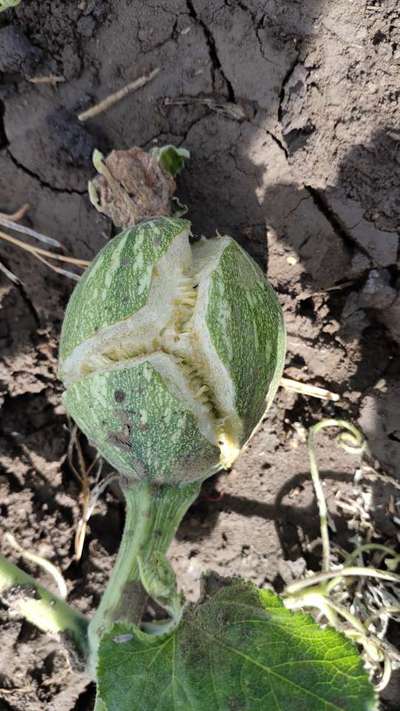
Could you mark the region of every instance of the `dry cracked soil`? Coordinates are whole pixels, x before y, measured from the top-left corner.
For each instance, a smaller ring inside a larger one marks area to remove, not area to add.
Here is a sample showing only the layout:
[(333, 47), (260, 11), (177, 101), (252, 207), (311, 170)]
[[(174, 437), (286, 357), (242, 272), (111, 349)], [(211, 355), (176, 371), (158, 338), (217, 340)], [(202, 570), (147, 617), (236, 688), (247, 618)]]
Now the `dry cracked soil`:
[[(351, 549), (354, 521), (364, 517), (377, 540), (393, 545), (400, 541), (399, 494), (389, 477), (400, 477), (399, 347), (400, 343), (399, 233), (400, 229), (400, 11), (396, 0), (157, 0), (23, 0), (18, 7), (0, 14), (0, 211), (11, 214), (25, 203), (31, 205), (24, 223), (62, 242), (66, 253), (89, 261), (113, 234), (112, 224), (90, 206), (87, 190), (92, 151), (175, 144), (189, 148), (192, 157), (179, 179), (178, 195), (189, 208), (194, 234), (230, 233), (256, 258), (277, 290), (284, 309), (288, 334), (286, 376), (338, 392), (340, 402), (321, 401), (281, 389), (272, 411), (232, 471), (212, 478), (186, 517), (171, 548), (170, 557), (188, 597), (196, 598), (201, 572), (211, 567), (222, 574), (241, 574), (259, 584), (274, 584), (277, 589), (305, 566), (319, 568), (318, 518), (310, 484), (304, 428), (326, 416), (345, 417), (362, 426), (373, 455), (387, 476), (386, 482), (371, 478), (354, 485), (355, 459), (336, 447), (331, 435), (320, 436), (318, 454), (339, 544)], [(16, 284), (0, 271), (0, 518), (2, 552), (37, 573), (11, 546), (4, 533), (11, 532), (22, 546), (51, 560), (65, 576), (70, 600), (87, 614), (97, 605), (115, 556), (123, 523), (123, 506), (114, 491), (106, 492), (90, 521), (81, 561), (74, 560), (74, 535), (80, 516), (80, 484), (67, 462), (69, 432), (56, 373), (59, 327), (74, 283), (11, 244), (0, 243), (0, 262), (21, 280)], [(93, 707), (93, 689), (84, 676), (72, 671), (56, 644), (25, 622), (9, 618), (1, 607), (0, 710), (84, 711)], [(156, 66), (161, 69), (154, 80), (96, 117), (80, 123), (78, 114)], [(382, 709), (399, 710), (399, 673), (382, 695)], [(395, 624), (388, 630), (394, 644), (400, 640)], [(365, 504), (359, 518), (354, 512), (361, 499)], [(344, 499), (351, 504), (347, 511), (339, 503)], [(83, 442), (85, 457), (94, 456)]]

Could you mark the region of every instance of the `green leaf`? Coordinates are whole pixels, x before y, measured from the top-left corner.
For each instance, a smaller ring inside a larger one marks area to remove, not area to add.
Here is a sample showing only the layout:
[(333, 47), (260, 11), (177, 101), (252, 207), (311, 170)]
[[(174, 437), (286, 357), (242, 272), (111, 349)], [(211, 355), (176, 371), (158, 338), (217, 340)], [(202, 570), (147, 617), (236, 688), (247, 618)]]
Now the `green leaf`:
[(156, 156), (164, 171), (170, 174), (174, 177), (184, 169), (185, 160), (190, 159), (190, 152), (184, 148), (179, 148), (172, 145), (166, 145), (159, 148), (154, 148), (151, 153)]
[(100, 645), (98, 675), (99, 693), (108, 711), (199, 711), (370, 711), (377, 708), (375, 693), (355, 647), (339, 633), (330, 628), (322, 629), (309, 616), (288, 611), (277, 596), (239, 580), (214, 590), (216, 584), (210, 578), (203, 601), (186, 611), (182, 622), (172, 634), (151, 636), (126, 623), (118, 623), (103, 637)]

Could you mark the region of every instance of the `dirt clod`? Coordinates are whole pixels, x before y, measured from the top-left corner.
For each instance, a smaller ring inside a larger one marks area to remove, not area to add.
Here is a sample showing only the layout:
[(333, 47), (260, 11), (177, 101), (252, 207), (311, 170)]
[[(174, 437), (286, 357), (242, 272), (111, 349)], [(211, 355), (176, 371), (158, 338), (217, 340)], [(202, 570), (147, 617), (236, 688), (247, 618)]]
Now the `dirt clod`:
[(21, 74), (24, 76), (28, 76), (32, 75), (42, 56), (42, 52), (33, 46), (18, 27), (11, 25), (0, 28), (0, 72), (7, 74)]

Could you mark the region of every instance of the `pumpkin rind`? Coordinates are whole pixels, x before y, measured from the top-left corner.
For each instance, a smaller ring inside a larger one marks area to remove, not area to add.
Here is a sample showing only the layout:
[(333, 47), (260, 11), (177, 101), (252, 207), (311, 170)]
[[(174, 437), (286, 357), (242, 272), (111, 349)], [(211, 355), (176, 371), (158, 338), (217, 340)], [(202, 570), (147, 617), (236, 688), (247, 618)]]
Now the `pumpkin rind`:
[(219, 468), (219, 448), (211, 444), (200, 432), (195, 417), (180, 399), (171, 394), (168, 384), (148, 361), (112, 370), (90, 374), (68, 388), (64, 396), (64, 403), (67, 410), (89, 439), (93, 441), (102, 456), (119, 472), (130, 478), (162, 483), (177, 483), (181, 481), (195, 481), (204, 479)]
[(275, 293), (258, 266), (240, 247), (235, 241), (231, 240), (221, 255), (217, 269), (211, 274), (206, 320), (206, 324), (217, 355), (225, 367), (233, 384), (237, 414), (243, 423), (242, 444), (246, 441), (266, 410), (266, 397), (269, 405), (275, 394), (282, 373), (285, 354), (285, 333), (282, 312)]

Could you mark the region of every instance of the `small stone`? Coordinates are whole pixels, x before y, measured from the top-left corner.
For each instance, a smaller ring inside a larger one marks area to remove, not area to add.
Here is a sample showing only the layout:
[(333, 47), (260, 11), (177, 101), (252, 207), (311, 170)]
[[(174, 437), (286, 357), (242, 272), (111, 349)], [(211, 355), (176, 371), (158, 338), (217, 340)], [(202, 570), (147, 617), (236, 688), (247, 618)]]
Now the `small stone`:
[(390, 275), (387, 269), (374, 269), (369, 272), (367, 280), (362, 289), (359, 295), (359, 304), (361, 308), (385, 309), (393, 303), (396, 297), (396, 292), (390, 284)]
[(287, 263), (291, 266), (293, 266), (297, 264), (298, 262), (299, 261), (297, 257), (293, 255), (291, 255), (287, 257)]

